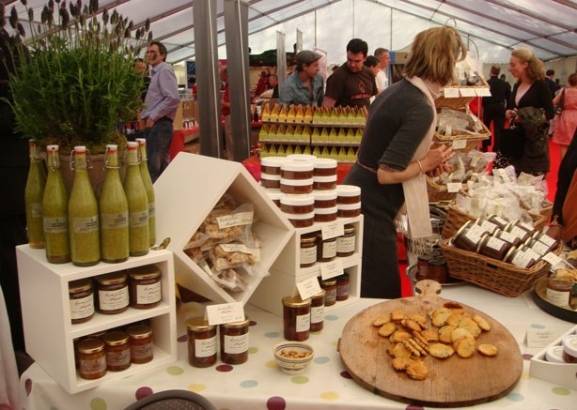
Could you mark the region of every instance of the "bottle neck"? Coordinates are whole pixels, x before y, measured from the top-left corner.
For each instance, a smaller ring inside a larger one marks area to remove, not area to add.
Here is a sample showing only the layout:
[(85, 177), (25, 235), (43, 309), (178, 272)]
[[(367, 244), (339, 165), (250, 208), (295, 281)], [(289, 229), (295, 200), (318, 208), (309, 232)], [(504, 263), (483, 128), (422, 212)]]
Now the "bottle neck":
[(139, 148), (140, 156), (142, 161), (140, 162), (146, 162), (147, 160), (146, 146), (145, 145), (141, 145)]
[(112, 153), (108, 153), (106, 157), (106, 160), (105, 165), (106, 169), (118, 169), (119, 167), (118, 156), (116, 152)]
[(60, 161), (58, 152), (50, 152), (47, 157), (47, 166), (49, 170), (56, 170), (60, 168)]
[(36, 144), (36, 143), (31, 142), (29, 145), (29, 158), (31, 163), (34, 163), (39, 161), (39, 154), (38, 147)]
[(75, 153), (74, 156), (74, 168), (76, 172), (86, 172), (87, 166), (87, 158), (85, 153)]
[(127, 158), (127, 162), (128, 166), (135, 166), (139, 165), (140, 162), (138, 156), (138, 151), (136, 150), (129, 150), (128, 153)]

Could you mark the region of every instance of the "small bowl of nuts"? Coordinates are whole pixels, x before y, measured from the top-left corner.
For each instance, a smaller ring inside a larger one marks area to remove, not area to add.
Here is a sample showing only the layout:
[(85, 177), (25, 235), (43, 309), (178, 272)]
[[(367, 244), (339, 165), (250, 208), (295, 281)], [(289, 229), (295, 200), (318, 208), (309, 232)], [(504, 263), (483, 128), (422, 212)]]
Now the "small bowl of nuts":
[(300, 373), (307, 367), (314, 357), (314, 350), (310, 345), (298, 342), (284, 342), (275, 346), (273, 350), (276, 361), (280, 369), (284, 372), (292, 375)]

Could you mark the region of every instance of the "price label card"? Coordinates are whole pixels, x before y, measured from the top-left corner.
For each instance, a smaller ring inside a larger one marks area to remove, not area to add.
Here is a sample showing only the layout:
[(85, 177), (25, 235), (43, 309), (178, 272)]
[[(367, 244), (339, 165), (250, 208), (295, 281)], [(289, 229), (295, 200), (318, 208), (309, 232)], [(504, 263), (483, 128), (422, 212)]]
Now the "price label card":
[(216, 218), (219, 229), (224, 229), (236, 226), (249, 225), (253, 223), (254, 216), (253, 212), (241, 212), (233, 214), (224, 216)]
[(312, 277), (319, 277), (321, 274), (321, 269), (320, 264), (317, 264), (313, 266), (314, 267), (298, 269), (296, 272), (295, 277), (297, 283), (300, 282), (304, 281)]
[(476, 88), (475, 91), (476, 95), (480, 97), (487, 97), (491, 96), (491, 93), (489, 88)]
[(323, 280), (327, 280), (343, 274), (343, 270), (342, 261), (339, 259), (334, 260), (334, 261), (321, 264), (321, 276)]
[(341, 223), (337, 222), (333, 222), (327, 224), (322, 227), (321, 232), (322, 236), (322, 240), (326, 240), (345, 235), (344, 234), (344, 225)]
[(475, 97), (476, 95), (475, 89), (471, 88), (463, 88), (459, 89), (461, 96), (466, 97)]
[(206, 314), (210, 325), (217, 325), (221, 324), (237, 322), (245, 320), (245, 316), (243, 307), (242, 303), (236, 302), (224, 304), (212, 305), (206, 307)]
[(532, 325), (527, 329), (526, 338), (526, 343), (527, 347), (532, 348), (544, 348), (557, 339), (559, 332), (546, 325), (539, 324), (537, 325)]
[(542, 259), (550, 264), (552, 269), (559, 265), (564, 263), (563, 259), (562, 259), (558, 256), (552, 252), (549, 253), (542, 257)]
[(449, 193), (459, 193), (462, 187), (462, 183), (448, 183), (447, 185), (447, 189)]
[(458, 98), (459, 96), (459, 89), (457, 88), (450, 88), (450, 87), (444, 89), (444, 97), (447, 98)]
[(465, 140), (454, 140), (452, 143), (452, 149), (457, 150), (465, 149), (467, 146), (467, 141)]
[(322, 291), (317, 276), (307, 279), (296, 284), (301, 299), (308, 299), (318, 294)]

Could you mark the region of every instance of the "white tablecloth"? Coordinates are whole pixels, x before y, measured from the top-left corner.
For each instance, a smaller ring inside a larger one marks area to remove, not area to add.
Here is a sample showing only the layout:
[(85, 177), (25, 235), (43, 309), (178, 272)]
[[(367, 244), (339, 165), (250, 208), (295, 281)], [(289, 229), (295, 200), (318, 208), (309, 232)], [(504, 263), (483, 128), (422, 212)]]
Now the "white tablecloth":
[[(296, 376), (285, 375), (276, 368), (271, 347), (282, 340), (282, 319), (254, 307), (247, 307), (247, 313), (256, 323), (250, 330), (250, 357), (247, 363), (233, 368), (229, 366), (198, 369), (188, 365), (185, 337), (181, 337), (179, 344), (179, 361), (152, 374), (132, 377), (102, 385), (96, 389), (71, 396), (64, 392), (36, 363), (23, 374), (21, 382), (27, 410), (64, 409), (116, 410), (124, 408), (138, 397), (167, 389), (188, 389), (206, 396), (220, 410), (264, 410), (369, 409), (414, 409), (419, 408), (371, 394), (345, 375), (336, 348), (337, 342), (345, 324), (357, 312), (379, 301), (372, 299), (361, 299), (353, 304), (336, 309), (325, 316), (325, 330), (309, 339), (315, 350), (315, 360), (304, 374)], [(481, 409), (495, 409), (576, 410), (577, 392), (536, 379), (529, 378), (529, 355), (537, 352), (524, 346), (523, 341), (527, 328), (532, 325), (549, 324), (560, 334), (568, 330), (573, 325), (547, 315), (534, 305), (529, 296), (512, 299), (500, 296), (471, 286), (465, 285), (445, 290), (442, 296), (468, 304), (487, 313), (505, 325), (515, 337), (526, 357), (522, 378), (512, 393), (498, 401), (477, 406)]]

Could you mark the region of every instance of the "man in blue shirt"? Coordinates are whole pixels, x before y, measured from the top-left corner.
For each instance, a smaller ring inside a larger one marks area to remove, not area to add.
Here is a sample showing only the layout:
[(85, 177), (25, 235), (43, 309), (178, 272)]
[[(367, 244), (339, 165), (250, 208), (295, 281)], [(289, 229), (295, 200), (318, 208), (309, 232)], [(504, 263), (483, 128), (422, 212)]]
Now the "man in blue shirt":
[(295, 58), (296, 64), (294, 73), (288, 77), (282, 86), (279, 92), (279, 99), (282, 104), (295, 104), (319, 106), (322, 104), (324, 83), (322, 76), (318, 74), (320, 69), (319, 62), (321, 55), (309, 50), (305, 50), (298, 53)]
[(150, 83), (145, 100), (145, 106), (141, 116), (145, 123), (147, 143), (148, 168), (153, 182), (158, 178), (169, 162), (169, 152), (173, 131), (173, 121), (180, 101), (176, 77), (171, 66), (165, 62), (167, 55), (167, 49), (162, 43), (154, 41), (149, 44), (147, 51), (147, 61), (152, 66)]

